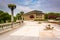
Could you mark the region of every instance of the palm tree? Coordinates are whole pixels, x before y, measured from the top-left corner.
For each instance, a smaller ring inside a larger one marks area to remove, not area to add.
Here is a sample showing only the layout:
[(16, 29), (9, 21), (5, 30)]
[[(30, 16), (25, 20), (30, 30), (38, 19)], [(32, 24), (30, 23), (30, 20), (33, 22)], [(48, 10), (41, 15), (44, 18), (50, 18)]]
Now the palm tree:
[(8, 4), (8, 6), (11, 10), (12, 15), (11, 16), (12, 27), (13, 27), (13, 23), (14, 21), (13, 16), (13, 12), (16, 7), (16, 5), (14, 4)]
[(19, 13), (16, 15), (17, 19), (17, 20), (21, 20), (21, 14)]
[(22, 19), (22, 24), (24, 19), (24, 14), (23, 16), (24, 12), (23, 11), (19, 12), (21, 13)]

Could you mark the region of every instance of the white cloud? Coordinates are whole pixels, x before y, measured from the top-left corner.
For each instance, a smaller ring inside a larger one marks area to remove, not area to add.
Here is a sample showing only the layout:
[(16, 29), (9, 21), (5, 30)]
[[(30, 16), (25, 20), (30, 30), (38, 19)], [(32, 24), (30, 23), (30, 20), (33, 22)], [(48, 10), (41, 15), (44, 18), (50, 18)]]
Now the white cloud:
[(30, 4), (32, 0), (25, 0), (24, 4), (27, 5), (29, 5)]
[(35, 10), (30, 8), (31, 7), (22, 6), (18, 5), (16, 9), (16, 10), (20, 11), (24, 11), (25, 13), (30, 11)]

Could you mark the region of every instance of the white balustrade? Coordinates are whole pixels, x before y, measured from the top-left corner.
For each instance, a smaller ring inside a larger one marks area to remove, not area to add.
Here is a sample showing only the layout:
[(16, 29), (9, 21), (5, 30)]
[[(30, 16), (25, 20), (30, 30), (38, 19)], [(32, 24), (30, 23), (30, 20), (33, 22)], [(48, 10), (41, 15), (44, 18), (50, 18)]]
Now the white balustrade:
[(19, 25), (23, 22), (19, 21), (21, 22), (14, 22), (13, 27), (13, 28), (11, 26), (13, 25), (10, 23), (0, 24), (0, 33), (4, 33), (3, 32), (11, 30), (16, 27), (18, 27), (18, 25)]

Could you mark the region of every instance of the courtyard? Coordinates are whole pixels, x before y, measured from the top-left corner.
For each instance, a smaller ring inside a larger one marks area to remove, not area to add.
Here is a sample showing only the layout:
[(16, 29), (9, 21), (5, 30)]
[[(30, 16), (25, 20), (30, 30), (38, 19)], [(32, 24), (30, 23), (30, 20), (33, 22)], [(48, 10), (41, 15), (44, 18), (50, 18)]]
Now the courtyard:
[[(38, 21), (24, 21), (23, 25), (20, 27), (16, 29), (5, 33), (1, 35), (0, 36), (0, 40), (60, 40), (60, 25), (56, 24), (55, 24), (45, 22), (41, 22), (39, 25)], [(44, 30), (45, 28), (49, 23), (52, 27), (54, 27), (54, 29), (52, 30)]]

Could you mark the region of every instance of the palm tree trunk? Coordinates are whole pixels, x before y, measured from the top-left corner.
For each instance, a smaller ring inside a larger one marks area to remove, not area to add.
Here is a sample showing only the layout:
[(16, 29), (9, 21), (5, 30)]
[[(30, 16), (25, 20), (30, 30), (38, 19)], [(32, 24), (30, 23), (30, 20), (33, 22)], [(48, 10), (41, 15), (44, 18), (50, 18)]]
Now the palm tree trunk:
[(23, 14), (22, 16), (22, 24), (23, 22)]
[(12, 23), (11, 27), (13, 28), (13, 21), (14, 23), (13, 14), (13, 10), (11, 10), (12, 15), (11, 16), (11, 23)]

